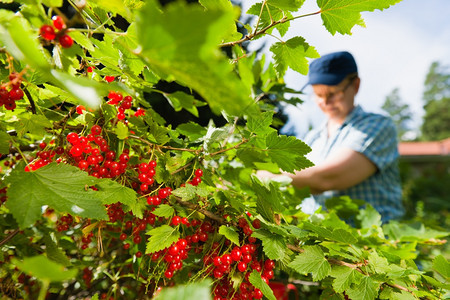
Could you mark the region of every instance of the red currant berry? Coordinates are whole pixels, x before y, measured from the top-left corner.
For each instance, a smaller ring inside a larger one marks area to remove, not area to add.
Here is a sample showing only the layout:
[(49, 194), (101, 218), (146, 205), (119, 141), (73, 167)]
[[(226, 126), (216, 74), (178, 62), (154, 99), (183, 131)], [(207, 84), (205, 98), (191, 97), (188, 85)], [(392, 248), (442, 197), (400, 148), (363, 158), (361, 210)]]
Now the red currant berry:
[(73, 44), (73, 40), (69, 35), (65, 34), (60, 37), (59, 36), (59, 41), (60, 45), (64, 48), (70, 48)]
[(102, 130), (101, 126), (100, 126), (96, 124), (94, 125), (93, 125), (91, 129), (91, 133), (95, 136), (96, 136), (100, 135)]
[(119, 239), (123, 241), (127, 238), (127, 234), (126, 233), (122, 233), (119, 238), (121, 238)]
[(233, 249), (231, 252), (231, 258), (235, 261), (239, 261), (241, 259), (242, 255), (241, 251), (237, 249)]
[(178, 226), (181, 222), (181, 217), (177, 216), (174, 216), (171, 221), (171, 224), (174, 226)]
[(241, 272), (245, 272), (247, 268), (247, 263), (246, 263), (242, 261), (240, 261), (237, 266), (238, 270)]
[(16, 101), (22, 99), (24, 95), (24, 92), (19, 88), (13, 88), (13, 89), (9, 91), (9, 98), (12, 100)]
[(55, 39), (56, 35), (54, 29), (51, 25), (42, 25), (40, 28), (40, 35), (46, 40), (51, 40)]
[(137, 244), (141, 243), (142, 239), (140, 235), (136, 235), (133, 239), (133, 241), (136, 245)]
[(105, 81), (110, 82), (114, 81), (115, 79), (115, 77), (113, 76), (106, 76), (104, 77)]
[(165, 276), (165, 277), (169, 279), (173, 277), (173, 271), (169, 270), (166, 270), (164, 274)]
[(68, 142), (72, 144), (73, 145), (78, 144), (79, 140), (79, 138), (78, 134), (74, 132), (70, 132), (67, 136), (67, 138)]
[(268, 259), (264, 262), (264, 266), (265, 270), (273, 270), (273, 269), (275, 266), (275, 262), (273, 260), (269, 259)]
[(202, 177), (203, 175), (203, 170), (201, 169), (196, 169), (194, 174), (195, 174), (196, 177)]
[(61, 30), (66, 27), (64, 20), (63, 21), (62, 17), (56, 15), (52, 17), (53, 26), (58, 30)]
[(148, 165), (149, 165), (150, 168), (155, 168), (157, 164), (158, 163), (154, 160), (151, 160)]

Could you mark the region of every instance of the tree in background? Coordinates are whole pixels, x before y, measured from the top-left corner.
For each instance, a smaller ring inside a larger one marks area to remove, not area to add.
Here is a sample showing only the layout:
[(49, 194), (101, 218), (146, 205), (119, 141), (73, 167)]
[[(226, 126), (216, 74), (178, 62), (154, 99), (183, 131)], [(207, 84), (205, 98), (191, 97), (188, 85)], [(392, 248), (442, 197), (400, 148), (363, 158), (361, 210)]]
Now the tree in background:
[(409, 124), (412, 118), (411, 116), (412, 114), (408, 104), (404, 103), (401, 98), (399, 91), (399, 88), (394, 88), (391, 92), (386, 98), (384, 103), (382, 109), (387, 112), (392, 119), (396, 125), (399, 140), (405, 140), (405, 134), (412, 129)]
[(421, 140), (441, 140), (450, 137), (450, 116), (448, 113), (450, 110), (450, 75), (449, 66), (442, 65), (438, 62), (433, 62), (431, 65), (425, 80), (425, 90), (423, 95), (425, 114), (421, 130), (422, 133)]

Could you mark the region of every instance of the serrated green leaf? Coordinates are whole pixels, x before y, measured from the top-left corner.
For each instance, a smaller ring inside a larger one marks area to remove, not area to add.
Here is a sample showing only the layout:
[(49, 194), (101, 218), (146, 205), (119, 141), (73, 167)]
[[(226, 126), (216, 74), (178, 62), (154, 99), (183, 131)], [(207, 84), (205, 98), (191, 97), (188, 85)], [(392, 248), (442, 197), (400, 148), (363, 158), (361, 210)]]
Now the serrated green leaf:
[(357, 218), (361, 223), (361, 228), (371, 228), (372, 226), (379, 227), (381, 226), (381, 216), (371, 205), (367, 205), (365, 209), (360, 210), (358, 216), (357, 214)]
[(437, 272), (442, 276), (443, 276), (445, 280), (449, 281), (450, 279), (450, 262), (442, 255), (437, 255), (433, 261), (433, 269)]
[(339, 228), (332, 231), (332, 239), (336, 241), (348, 244), (355, 244), (358, 240), (353, 236), (351, 232), (341, 228)]
[(381, 274), (386, 273), (390, 271), (389, 264), (388, 260), (384, 257), (380, 257), (377, 252), (373, 251), (375, 252), (371, 252), (368, 257), (369, 264), (373, 267), (376, 273), (380, 273)]
[(176, 129), (179, 133), (184, 135), (191, 141), (197, 141), (201, 139), (205, 135), (206, 135), (207, 130), (202, 126), (198, 124), (193, 122), (188, 122), (190, 123), (186, 123), (178, 125)]
[(174, 287), (168, 287), (163, 289), (154, 299), (157, 300), (190, 300), (194, 299), (203, 300), (208, 300), (212, 299), (211, 296), (211, 288), (212, 282), (208, 279), (200, 282), (196, 282), (185, 285), (177, 285)]
[(284, 260), (285, 256), (288, 249), (285, 241), (283, 237), (272, 233), (266, 230), (260, 229), (253, 232), (252, 236), (257, 238), (262, 241), (263, 249), (264, 253), (272, 260)]
[(262, 185), (255, 175), (252, 179), (252, 186), (253, 190), (262, 204), (268, 207), (268, 209), (273, 210), (277, 212), (280, 212), (284, 210), (284, 208), (282, 204), (283, 196), (278, 185), (276, 183), (272, 182), (269, 183), (269, 189), (266, 188), (266, 186)]
[(23, 137), (25, 134), (30, 133), (43, 136), (46, 132), (45, 128), (51, 128), (52, 124), (44, 115), (40, 115), (30, 114), (25, 113), (20, 115), (20, 119), (15, 123), (16, 131), (19, 137)]
[(92, 4), (108, 12), (110, 12), (114, 14), (118, 14), (128, 20), (126, 21), (131, 21), (132, 19), (132, 14), (130, 10), (126, 5), (126, 1), (120, 0), (94, 0), (96, 1), (92, 1)]
[(25, 228), (31, 226), (41, 217), (42, 211), (42, 206), (46, 205), (62, 213), (68, 213), (73, 215), (95, 219), (107, 219), (107, 215), (104, 207), (95, 191), (88, 187), (95, 185), (96, 179), (75, 167), (65, 164), (60, 164), (52, 163), (32, 172), (26, 172), (18, 166), (6, 180), (9, 184), (7, 205), (17, 222), (20, 228)]
[(356, 25), (365, 26), (361, 16), (361, 12), (366, 11), (374, 11), (375, 9), (382, 10), (388, 8), (393, 5), (402, 1), (400, 0), (344, 0), (340, 1), (318, 0), (317, 3), (320, 9), (323, 23), (327, 30), (333, 35), (337, 32), (341, 34), (350, 34), (352, 28)]
[(248, 129), (252, 132), (257, 134), (261, 134), (268, 133), (268, 128), (269, 130), (271, 123), (272, 125), (273, 112), (263, 112), (262, 114), (258, 115), (252, 115), (248, 117), (247, 123)]
[(115, 128), (114, 127), (114, 132), (117, 136), (118, 138), (122, 140), (127, 138), (129, 135), (129, 130), (127, 125), (126, 125), (122, 122), (118, 122)]
[(192, 185), (188, 184), (183, 187), (178, 188), (172, 191), (172, 194), (176, 196), (181, 198), (183, 201), (187, 201), (193, 199), (196, 195), (196, 187)]
[(209, 151), (213, 144), (217, 142), (221, 142), (229, 135), (228, 131), (223, 128), (216, 128), (212, 126), (208, 127), (208, 128), (207, 132), (203, 138), (204, 143), (203, 148), (207, 151)]
[(280, 9), (286, 11), (290, 11), (294, 12), (299, 10), (303, 4), (304, 4), (305, 0), (268, 0), (267, 3)]
[(239, 246), (240, 245), (239, 238), (239, 234), (233, 227), (229, 227), (224, 225), (221, 225), (219, 228), (219, 234), (223, 235), (224, 236), (229, 240), (235, 244)]
[(300, 37), (294, 37), (283, 43), (279, 42), (275, 43), (270, 47), (270, 51), (273, 53), (273, 57), (275, 62), (275, 69), (279, 78), (282, 78), (285, 74), (288, 67), (295, 71), (305, 75), (308, 73), (309, 67), (308, 62), (306, 58), (316, 58), (320, 56), (318, 52), (315, 49), (315, 48), (306, 43), (304, 38)]
[(261, 278), (261, 274), (260, 274), (255, 270), (253, 270), (249, 277), (249, 282), (256, 288), (260, 289), (264, 296), (269, 299), (272, 300), (276, 300), (276, 298), (272, 290), (266, 282)]
[(274, 132), (267, 136), (266, 141), (266, 149), (268, 157), (275, 163), (283, 170), (289, 172), (293, 172), (296, 170), (300, 170), (314, 165), (308, 159), (304, 155), (311, 151), (311, 148), (303, 142), (296, 138), (292, 136), (279, 136)]
[(363, 277), (361, 273), (354, 269), (348, 267), (340, 266), (333, 266), (330, 276), (334, 277), (333, 283), (333, 287), (337, 293), (341, 293), (349, 288), (353, 284), (360, 284)]
[(169, 205), (165, 204), (162, 204), (157, 207), (156, 207), (154, 211), (152, 211), (153, 214), (159, 217), (163, 217), (168, 218), (174, 215), (175, 211), (173, 207)]
[(58, 246), (55, 241), (54, 242), (50, 236), (51, 235), (46, 234), (45, 236), (44, 234), (43, 240), (45, 244), (46, 252), (47, 257), (51, 260), (65, 267), (72, 265), (69, 259), (65, 254)]
[(151, 236), (148, 241), (146, 248), (146, 254), (151, 253), (157, 252), (164, 249), (169, 247), (180, 238), (180, 233), (174, 228), (170, 226), (166, 225), (160, 225), (162, 226), (149, 230), (146, 234)]
[(74, 278), (77, 273), (77, 269), (72, 269), (68, 270), (63, 266), (55, 262), (50, 260), (41, 254), (40, 256), (29, 257), (24, 259), (23, 261), (19, 261), (16, 259), (14, 259), (13, 264), (17, 266), (22, 271), (43, 281), (54, 282), (59, 282), (69, 280)]
[(9, 153), (9, 145), (10, 137), (8, 133), (0, 131), (0, 154), (4, 154), (5, 155)]
[(195, 101), (198, 101), (192, 96), (180, 91), (179, 91), (169, 94), (164, 93), (164, 95), (169, 101), (175, 111), (179, 111), (183, 109), (187, 110), (189, 112), (193, 115), (197, 117), (199, 116), (198, 111), (195, 105), (194, 104)]
[(89, 38), (81, 32), (79, 31), (71, 31), (70, 35), (76, 43), (80, 45), (84, 48), (91, 52), (91, 51), (95, 51), (94, 45), (93, 44)]
[(31, 28), (31, 27), (27, 20), (18, 15), (11, 14), (4, 23), (3, 19), (0, 28), (0, 45), (5, 46), (7, 51), (16, 59), (26, 63), (33, 67), (47, 71), (50, 70), (50, 65), (46, 58), (48, 58), (42, 48), (36, 35)]
[(376, 298), (378, 294), (379, 285), (375, 282), (373, 281), (371, 277), (367, 276), (364, 276), (361, 281), (360, 284), (352, 286), (352, 287), (346, 290), (346, 292), (350, 299), (371, 300), (376, 299)]
[[(206, 10), (200, 5), (186, 5), (183, 1), (173, 3), (164, 10), (159, 10), (156, 1), (148, 1), (137, 17), (138, 38), (142, 49), (141, 56), (148, 64), (152, 70), (165, 79), (175, 79), (185, 85), (190, 87), (200, 94), (209, 104), (214, 113), (219, 114), (224, 110), (230, 115), (241, 115), (252, 102), (250, 96), (250, 90), (239, 79), (232, 66), (218, 49), (222, 39), (230, 33), (228, 24), (234, 23), (234, 12), (230, 10), (216, 10), (212, 9)], [(196, 24), (196, 30), (190, 30), (192, 24)]]
[(129, 207), (133, 212), (136, 217), (142, 217), (142, 212), (140, 208), (137, 204), (138, 201), (136, 192), (134, 190), (124, 186), (115, 181), (108, 179), (102, 179), (96, 186), (99, 188), (97, 195), (103, 204), (111, 204), (119, 202)]
[(325, 256), (323, 252), (319, 246), (304, 246), (304, 252), (297, 255), (293, 261), (288, 266), (293, 269), (300, 274), (304, 274), (311, 273), (314, 281), (318, 281), (323, 279), (328, 276), (331, 270), (331, 267), (329, 263), (325, 258)]

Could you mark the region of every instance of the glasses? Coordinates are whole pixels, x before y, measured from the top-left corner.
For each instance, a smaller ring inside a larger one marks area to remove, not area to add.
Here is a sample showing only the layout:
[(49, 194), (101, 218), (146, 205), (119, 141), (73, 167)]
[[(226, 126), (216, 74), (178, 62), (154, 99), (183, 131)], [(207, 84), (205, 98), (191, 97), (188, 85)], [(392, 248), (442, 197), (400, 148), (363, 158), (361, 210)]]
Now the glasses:
[(316, 99), (324, 101), (328, 99), (331, 100), (341, 99), (344, 95), (345, 91), (351, 86), (353, 82), (357, 77), (356, 76), (350, 78), (349, 81), (341, 90), (326, 94), (327, 95), (321, 96), (315, 95)]

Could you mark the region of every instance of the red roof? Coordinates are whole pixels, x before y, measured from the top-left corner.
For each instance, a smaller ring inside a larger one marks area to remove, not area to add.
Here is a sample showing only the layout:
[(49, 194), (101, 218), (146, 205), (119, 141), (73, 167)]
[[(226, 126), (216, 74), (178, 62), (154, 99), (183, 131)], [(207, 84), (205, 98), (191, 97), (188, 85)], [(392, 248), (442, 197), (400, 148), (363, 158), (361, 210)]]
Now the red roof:
[(419, 142), (403, 142), (399, 143), (398, 149), (401, 156), (441, 156), (450, 155), (450, 138), (439, 141)]

